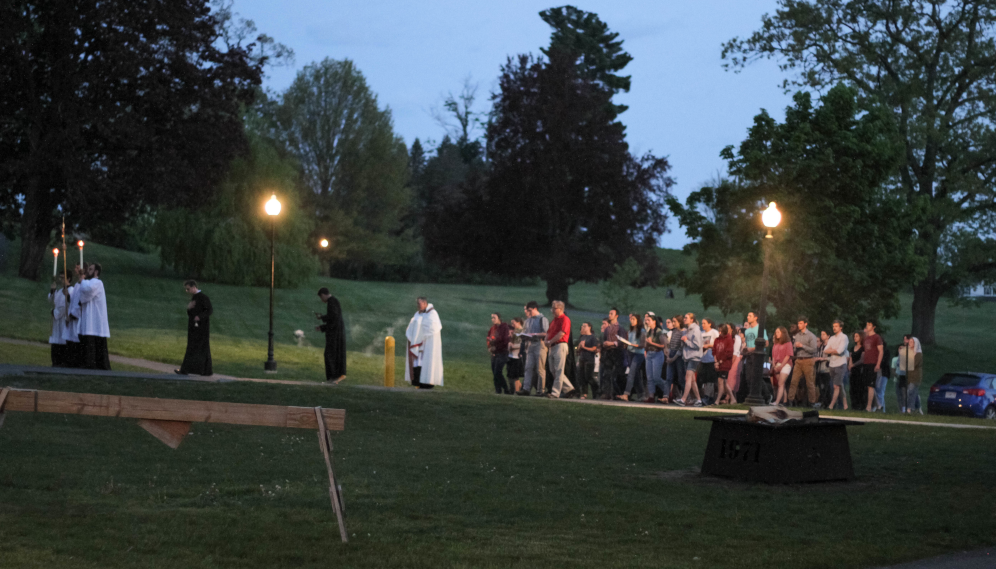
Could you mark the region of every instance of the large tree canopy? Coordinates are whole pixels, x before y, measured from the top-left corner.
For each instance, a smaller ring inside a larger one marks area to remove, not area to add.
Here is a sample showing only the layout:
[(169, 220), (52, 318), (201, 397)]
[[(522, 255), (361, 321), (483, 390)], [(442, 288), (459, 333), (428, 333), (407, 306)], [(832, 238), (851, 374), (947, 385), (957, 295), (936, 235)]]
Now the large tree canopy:
[(219, 48), (219, 24), (203, 0), (150, 1), (146, 0), (13, 0), (0, 5), (0, 185), (0, 204), (6, 224), (18, 224), (22, 241), (19, 275), (36, 279), (59, 212), (67, 214), (72, 225), (84, 230), (103, 224), (120, 223), (144, 205), (197, 205), (211, 196), (209, 191), (224, 175), (233, 157), (247, 149), (239, 114), (241, 104), (251, 101), (264, 58), (251, 62), (246, 47)]
[(300, 162), (311, 197), (309, 201), (318, 215), (317, 232), (331, 241), (332, 258), (356, 263), (389, 262), (409, 252), (396, 237), (402, 229), (402, 219), (411, 201), (408, 185), (408, 158), (406, 145), (394, 132), (390, 109), (380, 109), (375, 95), (370, 91), (362, 74), (350, 60), (326, 60), (306, 66), (283, 95), (277, 114), (278, 135)]
[(776, 311), (774, 323), (792, 323), (799, 314), (808, 314), (814, 325), (827, 326), (838, 317), (855, 330), (866, 320), (894, 316), (898, 309), (897, 293), (913, 264), (909, 224), (897, 199), (885, 189), (901, 157), (902, 146), (896, 142), (893, 123), (887, 110), (860, 111), (853, 90), (840, 86), (830, 90), (815, 109), (808, 94), (799, 93), (781, 125), (764, 112), (756, 116), (748, 137), (735, 153), (731, 146), (722, 152), (734, 178), (692, 193), (684, 205), (670, 198), (670, 206), (693, 242), (685, 249), (696, 254), (696, 270), (678, 277), (689, 292), (701, 294), (704, 306), (718, 306), (725, 313), (743, 313), (756, 308), (763, 265), (761, 211), (769, 201), (775, 201), (784, 217), (773, 236), (770, 299)]
[(996, 244), (991, 227), (981, 225), (996, 208), (996, 132), (993, 127), (996, 116), (996, 2), (989, 0), (780, 0), (776, 14), (763, 17), (761, 29), (745, 39), (735, 38), (725, 45), (723, 55), (736, 70), (759, 58), (778, 58), (783, 70), (797, 74), (785, 83), (821, 90), (842, 80), (855, 88), (869, 103), (886, 105), (892, 112), (904, 149), (902, 162), (896, 171), (899, 181), (897, 190), (906, 214), (917, 216), (915, 248), (925, 262), (914, 278), (913, 331), (924, 343), (934, 343), (934, 318), (938, 300), (962, 284), (994, 277), (996, 270)]
[(568, 287), (572, 282), (602, 278), (618, 263), (630, 256), (651, 260), (657, 237), (666, 230), (663, 201), (671, 186), (666, 159), (648, 155), (638, 160), (630, 155), (621, 123), (614, 121), (610, 104), (612, 92), (580, 74), (576, 54), (552, 49), (548, 61), (521, 56), (504, 66), (488, 130), (488, 155), (492, 164), (481, 224), (490, 224), (492, 236), (514, 231), (514, 247), (505, 240), (493, 240), (480, 262), (507, 274), (537, 275), (547, 282), (547, 299), (568, 301)]

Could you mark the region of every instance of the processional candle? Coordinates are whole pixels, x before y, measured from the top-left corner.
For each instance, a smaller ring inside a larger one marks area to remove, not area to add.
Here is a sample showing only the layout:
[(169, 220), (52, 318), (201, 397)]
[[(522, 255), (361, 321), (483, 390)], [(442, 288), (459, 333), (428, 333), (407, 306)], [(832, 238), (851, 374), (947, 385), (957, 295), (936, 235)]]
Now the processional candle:
[(53, 254), (53, 277), (56, 276), (57, 272), (57, 262), (59, 250), (58, 248), (53, 248), (52, 252)]
[(82, 269), (83, 265), (83, 252), (84, 242), (80, 239), (77, 244), (79, 248), (80, 256), (80, 266)]

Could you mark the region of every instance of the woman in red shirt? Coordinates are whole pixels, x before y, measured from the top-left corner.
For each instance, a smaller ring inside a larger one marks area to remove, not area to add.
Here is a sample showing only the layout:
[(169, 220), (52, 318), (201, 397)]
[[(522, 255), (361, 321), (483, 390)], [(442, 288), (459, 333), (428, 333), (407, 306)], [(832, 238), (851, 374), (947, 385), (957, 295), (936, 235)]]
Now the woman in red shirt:
[(729, 324), (724, 324), (720, 326), (720, 336), (713, 342), (713, 353), (716, 367), (719, 377), (717, 384), (718, 390), (716, 404), (730, 403), (735, 402), (731, 392), (727, 387), (727, 378), (733, 363), (733, 353), (734, 339), (731, 332), (731, 328)]
[(774, 334), (774, 344), (772, 350), (772, 359), (771, 378), (772, 386), (777, 388), (777, 394), (772, 404), (783, 404), (787, 402), (786, 385), (790, 376), (792, 368), (792, 362), (793, 348), (788, 331), (783, 327), (778, 327)]

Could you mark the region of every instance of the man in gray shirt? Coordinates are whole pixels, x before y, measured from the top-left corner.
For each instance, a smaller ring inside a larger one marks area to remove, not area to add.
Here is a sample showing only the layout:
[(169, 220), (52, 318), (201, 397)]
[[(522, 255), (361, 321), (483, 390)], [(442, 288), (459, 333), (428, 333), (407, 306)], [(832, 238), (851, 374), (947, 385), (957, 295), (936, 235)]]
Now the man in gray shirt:
[(815, 335), (808, 330), (808, 318), (801, 316), (797, 320), (798, 332), (793, 338), (794, 358), (794, 363), (788, 396), (788, 402), (794, 401), (796, 396), (801, 377), (805, 375), (807, 395), (810, 405), (815, 408), (819, 408), (818, 397), (815, 381), (815, 364), (818, 351), (818, 341)]
[(519, 395), (529, 395), (534, 383), (534, 377), (536, 377), (535, 385), (536, 395), (543, 395), (545, 383), (548, 348), (544, 342), (549, 325), (548, 319), (541, 314), (536, 301), (531, 301), (523, 308), (527, 317), (522, 334), (528, 342), (524, 375), (525, 382), (522, 390), (515, 393)]

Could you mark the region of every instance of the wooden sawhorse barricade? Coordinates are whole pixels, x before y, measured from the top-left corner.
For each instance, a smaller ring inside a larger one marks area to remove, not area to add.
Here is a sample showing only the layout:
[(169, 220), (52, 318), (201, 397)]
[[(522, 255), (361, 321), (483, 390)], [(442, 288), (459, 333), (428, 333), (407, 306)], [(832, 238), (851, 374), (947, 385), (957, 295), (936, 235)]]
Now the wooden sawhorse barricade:
[(139, 419), (138, 425), (175, 450), (189, 432), (191, 423), (196, 422), (311, 429), (316, 429), (328, 472), (330, 498), (336, 515), (342, 541), (348, 541), (343, 515), (341, 488), (337, 483), (332, 464), (332, 446), (331, 431), (344, 431), (345, 410), (337, 409), (183, 400), (3, 388), (0, 392), (0, 427), (6, 411), (71, 414)]

